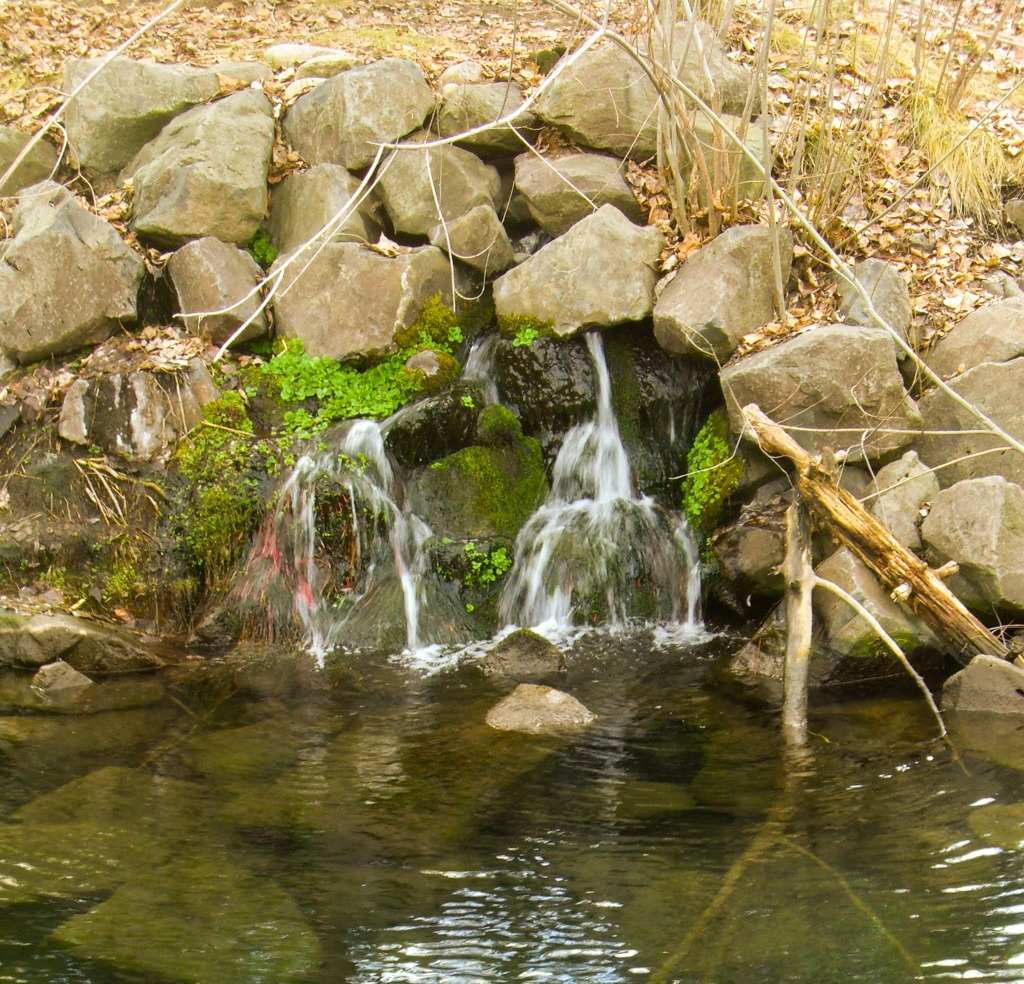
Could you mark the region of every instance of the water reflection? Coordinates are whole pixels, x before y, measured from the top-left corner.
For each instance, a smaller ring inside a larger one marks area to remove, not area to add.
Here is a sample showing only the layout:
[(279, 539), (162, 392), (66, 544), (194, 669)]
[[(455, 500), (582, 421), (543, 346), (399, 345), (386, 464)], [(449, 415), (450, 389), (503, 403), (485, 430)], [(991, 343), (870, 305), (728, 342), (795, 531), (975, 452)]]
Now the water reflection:
[(87, 727), (35, 717), (3, 717), (0, 737), (5, 810), (0, 828), (0, 982), (63, 984), (310, 982), (675, 981), (698, 984), (1024, 980), (1024, 782), (1011, 746), (1019, 732), (1007, 721), (951, 722), (961, 758), (933, 739), (934, 723), (918, 697), (812, 705), (811, 741), (800, 755), (787, 754), (774, 712), (747, 694), (724, 693), (712, 684), (713, 643), (676, 647), (635, 638), (590, 634), (578, 640), (565, 686), (600, 716), (594, 728), (568, 739), (538, 738), (491, 731), (481, 722), (503, 691), (467, 670), (439, 674), (403, 687), (363, 686), (329, 700), (224, 704), (207, 716), (159, 710), (94, 716)]

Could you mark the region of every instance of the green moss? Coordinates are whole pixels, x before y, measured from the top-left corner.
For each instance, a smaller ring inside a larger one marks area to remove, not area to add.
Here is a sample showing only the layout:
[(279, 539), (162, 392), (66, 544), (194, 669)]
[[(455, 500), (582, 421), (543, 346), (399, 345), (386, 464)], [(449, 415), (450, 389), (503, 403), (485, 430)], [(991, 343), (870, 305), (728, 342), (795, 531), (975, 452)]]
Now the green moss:
[(530, 315), (499, 315), (497, 317), (497, 325), (500, 333), (517, 341), (513, 344), (529, 344), (537, 337), (553, 334), (554, 320), (545, 321)]
[(259, 265), (264, 269), (268, 269), (277, 257), (279, 251), (272, 243), (266, 231), (261, 228), (254, 233), (245, 248)]
[(521, 423), (512, 411), (500, 404), (492, 404), (481, 411), (478, 418), (477, 429), (479, 443), (486, 446), (498, 447), (514, 445), (523, 439)]
[(718, 409), (712, 413), (698, 433), (687, 459), (687, 475), (683, 484), (683, 508), (691, 528), (706, 547), (707, 540), (718, 526), (725, 506), (743, 476), (743, 462), (733, 454), (729, 441), (728, 419), (724, 409)]

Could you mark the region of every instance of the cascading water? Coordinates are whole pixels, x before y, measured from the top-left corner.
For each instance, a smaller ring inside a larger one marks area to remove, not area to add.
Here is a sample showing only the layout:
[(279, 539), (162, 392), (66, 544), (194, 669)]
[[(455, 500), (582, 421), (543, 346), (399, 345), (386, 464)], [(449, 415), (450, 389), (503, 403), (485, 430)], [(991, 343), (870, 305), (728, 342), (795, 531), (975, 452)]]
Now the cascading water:
[(597, 377), (597, 410), (594, 419), (573, 428), (567, 434), (554, 465), (550, 497), (521, 530), (515, 548), (516, 563), (499, 601), (499, 615), (508, 623), (529, 626), (552, 624), (558, 628), (595, 622), (622, 624), (634, 619), (695, 625), (699, 617), (700, 582), (695, 543), (683, 519), (659, 507), (653, 500), (634, 494), (628, 461), (611, 402), (611, 385), (600, 334), (588, 333), (587, 343)]
[(262, 528), (235, 594), (241, 610), (266, 612), (269, 633), (298, 621), (309, 649), (320, 656), (339, 646), (417, 649), (429, 643), (454, 643), (468, 640), (461, 623), (461, 608), (428, 573), (424, 545), (432, 532), (422, 519), (398, 506), (395, 475), (386, 454), (379, 424), (359, 419), (348, 425), (336, 447), (301, 457), (280, 491), (278, 506)]

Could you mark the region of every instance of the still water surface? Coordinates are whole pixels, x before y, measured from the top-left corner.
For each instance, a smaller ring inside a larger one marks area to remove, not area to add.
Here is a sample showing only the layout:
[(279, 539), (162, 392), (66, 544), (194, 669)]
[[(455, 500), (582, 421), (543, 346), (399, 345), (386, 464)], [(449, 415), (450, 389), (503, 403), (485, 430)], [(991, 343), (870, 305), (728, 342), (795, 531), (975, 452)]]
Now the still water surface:
[(742, 984), (789, 982), (1024, 981), (1024, 742), (1012, 721), (959, 721), (955, 737), (960, 759), (934, 737), (934, 723), (913, 693), (872, 700), (814, 701), (810, 743), (802, 755), (785, 749), (771, 703), (719, 681), (720, 640), (682, 646), (594, 635), (576, 645), (565, 687), (600, 716), (596, 726), (576, 737), (555, 739), (496, 733), (481, 722), (504, 690), (468, 670), (435, 674), (356, 662), (332, 695), (242, 700), (181, 688), (179, 705), (71, 718), (0, 716), (0, 981), (33, 984), (357, 982), (563, 982), (577, 984), (660, 981)]

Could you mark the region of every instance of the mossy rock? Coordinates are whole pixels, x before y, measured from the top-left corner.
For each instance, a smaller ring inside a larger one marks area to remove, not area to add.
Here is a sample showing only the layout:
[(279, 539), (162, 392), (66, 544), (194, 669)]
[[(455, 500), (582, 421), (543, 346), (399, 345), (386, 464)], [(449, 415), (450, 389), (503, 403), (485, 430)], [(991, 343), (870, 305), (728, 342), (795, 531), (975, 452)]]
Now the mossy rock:
[(522, 426), (513, 412), (501, 404), (493, 404), (480, 412), (477, 425), (479, 444), (491, 447), (512, 447), (523, 440)]
[[(460, 450), (425, 469), (414, 479), (411, 494), (417, 510), (426, 520), (435, 533), (455, 539), (499, 536), (514, 539), (520, 528), (547, 496), (548, 486), (540, 444), (529, 437), (496, 446), (475, 445)], [(509, 437), (507, 417), (491, 411), (487, 416), (503, 440)]]
[(683, 508), (691, 528), (706, 546), (707, 540), (720, 523), (727, 503), (741, 481), (744, 470), (743, 460), (734, 455), (730, 441), (728, 417), (724, 408), (719, 408), (711, 413), (696, 437), (687, 459), (687, 475), (683, 484)]

